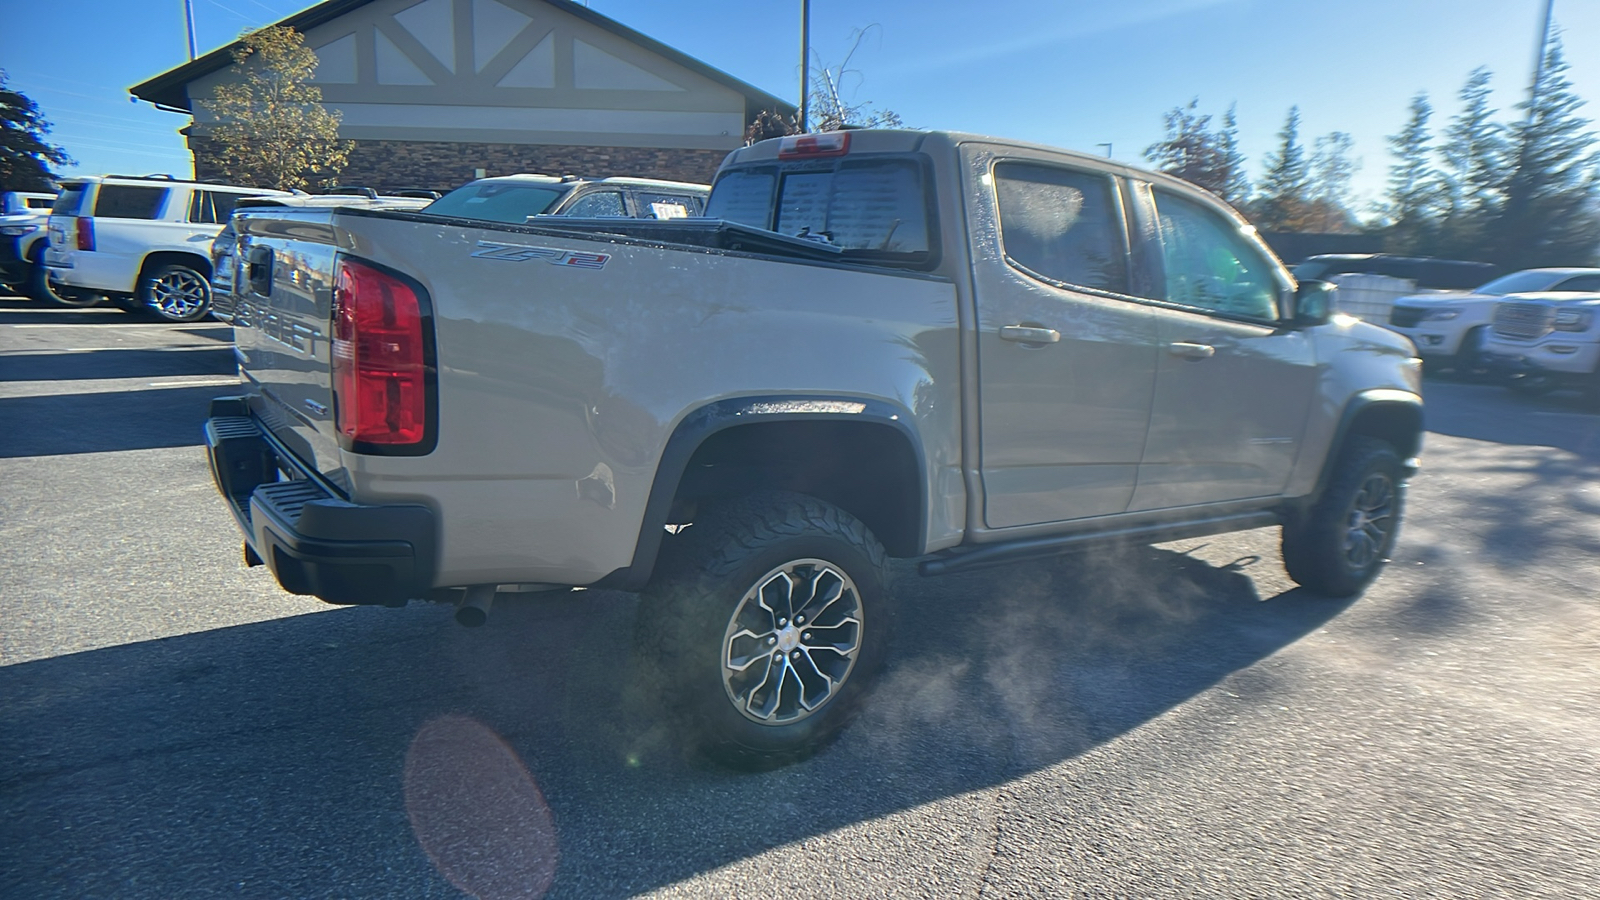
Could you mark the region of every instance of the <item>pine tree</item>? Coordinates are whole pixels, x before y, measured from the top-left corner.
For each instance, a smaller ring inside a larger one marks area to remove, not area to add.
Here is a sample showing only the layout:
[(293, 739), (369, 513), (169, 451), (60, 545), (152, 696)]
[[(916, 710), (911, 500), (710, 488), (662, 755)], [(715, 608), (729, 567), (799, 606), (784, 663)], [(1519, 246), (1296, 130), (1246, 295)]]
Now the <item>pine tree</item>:
[(1353, 233), (1358, 230), (1355, 217), (1351, 210), (1350, 185), (1355, 173), (1360, 170), (1360, 162), (1350, 156), (1355, 142), (1349, 133), (1336, 131), (1316, 139), (1310, 163), (1310, 180), (1309, 195), (1311, 208), (1307, 230), (1319, 233)]
[(1476, 247), (1489, 220), (1499, 211), (1503, 199), (1506, 144), (1503, 126), (1492, 119), (1496, 111), (1489, 106), (1491, 71), (1482, 65), (1472, 71), (1458, 94), (1462, 107), (1444, 133), (1444, 142), (1439, 149), (1443, 164), (1440, 174), (1448, 207), (1441, 227), (1443, 243), (1450, 248)]
[(24, 94), (9, 87), (7, 73), (0, 68), (0, 191), (53, 191), (54, 174), (49, 170), (52, 165), (71, 165), (73, 161), (62, 148), (49, 143), (46, 138), (52, 127), (35, 102)]
[(337, 139), (339, 116), (322, 107), (320, 89), (309, 83), (318, 61), (314, 51), (304, 46), (303, 35), (291, 28), (274, 26), (246, 35), (233, 56), (242, 80), (218, 86), (206, 106), (217, 121), (209, 129), (211, 138), (219, 144), (218, 160), (226, 176), (236, 184), (281, 189), (303, 188), (314, 183), (331, 184), (345, 165), (353, 143)]
[(1391, 153), (1395, 159), (1389, 170), (1388, 189), (1382, 211), (1389, 223), (1386, 229), (1388, 249), (1398, 253), (1417, 253), (1430, 241), (1433, 233), (1438, 194), (1437, 182), (1430, 160), (1431, 155), (1429, 123), (1433, 110), (1425, 93), (1418, 93), (1410, 104), (1410, 116), (1400, 132), (1387, 138)]
[(1238, 148), (1238, 128), (1236, 114), (1236, 103), (1230, 105), (1222, 120), (1222, 128), (1218, 135), (1218, 144), (1220, 156), (1221, 183), (1217, 192), (1224, 200), (1237, 207), (1243, 207), (1250, 199), (1251, 186), (1245, 166), (1246, 158)]
[(1266, 169), (1259, 187), (1259, 193), (1254, 204), (1254, 222), (1260, 230), (1276, 232), (1305, 230), (1310, 218), (1310, 171), (1303, 147), (1299, 142), (1298, 134), (1300, 121), (1298, 105), (1290, 108), (1283, 130), (1278, 133), (1279, 145), (1265, 160)]
[(1512, 268), (1558, 265), (1580, 265), (1594, 260), (1600, 225), (1600, 186), (1597, 181), (1594, 133), (1586, 129), (1590, 121), (1575, 114), (1585, 102), (1572, 92), (1559, 36), (1553, 36), (1529, 100), (1517, 106), (1527, 117), (1510, 128), (1510, 154), (1515, 166), (1506, 184), (1504, 208), (1490, 227), (1487, 248), (1493, 260)]

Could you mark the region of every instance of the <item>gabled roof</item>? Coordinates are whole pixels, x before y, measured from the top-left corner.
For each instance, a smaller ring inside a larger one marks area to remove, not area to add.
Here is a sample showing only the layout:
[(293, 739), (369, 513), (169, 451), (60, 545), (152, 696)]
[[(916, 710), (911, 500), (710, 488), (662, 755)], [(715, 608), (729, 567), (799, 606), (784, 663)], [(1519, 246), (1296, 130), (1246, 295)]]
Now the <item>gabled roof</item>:
[[(707, 78), (745, 95), (747, 115), (766, 109), (778, 111), (787, 116), (794, 116), (798, 111), (796, 106), (571, 0), (540, 0), (549, 5), (618, 36)], [(189, 82), (232, 65), (234, 52), (242, 42), (236, 41), (129, 88), (130, 94), (158, 106), (192, 113), (187, 88)], [(293, 28), (303, 33), (374, 1), (370, 0), (326, 0), (278, 21), (273, 25)]]

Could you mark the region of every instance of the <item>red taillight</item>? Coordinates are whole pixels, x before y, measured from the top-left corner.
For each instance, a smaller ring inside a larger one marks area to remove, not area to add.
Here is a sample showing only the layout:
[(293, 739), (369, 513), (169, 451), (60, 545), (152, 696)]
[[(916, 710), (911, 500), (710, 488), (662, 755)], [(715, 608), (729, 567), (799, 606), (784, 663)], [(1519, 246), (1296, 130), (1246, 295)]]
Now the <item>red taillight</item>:
[(95, 251), (95, 240), (93, 224), (93, 219), (88, 217), (78, 217), (76, 221), (76, 249), (84, 251)]
[(850, 134), (846, 132), (827, 132), (829, 133), (794, 135), (782, 138), (779, 147), (779, 159), (808, 157), (825, 157), (847, 155), (850, 142)]
[(430, 375), (427, 365), (422, 304), (414, 288), (396, 276), (346, 258), (339, 263), (333, 313), (332, 370), (337, 429), (353, 442), (394, 447), (423, 444), (428, 437), (428, 392)]

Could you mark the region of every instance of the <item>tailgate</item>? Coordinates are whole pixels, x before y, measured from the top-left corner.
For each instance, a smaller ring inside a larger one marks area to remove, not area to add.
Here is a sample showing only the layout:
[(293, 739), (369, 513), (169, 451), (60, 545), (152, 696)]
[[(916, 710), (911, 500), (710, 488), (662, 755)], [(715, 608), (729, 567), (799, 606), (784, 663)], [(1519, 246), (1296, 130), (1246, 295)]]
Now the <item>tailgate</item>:
[(233, 324), (240, 371), (253, 386), (252, 413), (308, 468), (313, 468), (347, 491), (350, 486), (340, 458), (333, 408), (330, 351), (332, 302), (337, 244), (331, 209), (286, 209), (266, 207), (256, 211), (240, 211), (233, 221), (238, 234), (239, 276), (233, 287), (237, 307)]

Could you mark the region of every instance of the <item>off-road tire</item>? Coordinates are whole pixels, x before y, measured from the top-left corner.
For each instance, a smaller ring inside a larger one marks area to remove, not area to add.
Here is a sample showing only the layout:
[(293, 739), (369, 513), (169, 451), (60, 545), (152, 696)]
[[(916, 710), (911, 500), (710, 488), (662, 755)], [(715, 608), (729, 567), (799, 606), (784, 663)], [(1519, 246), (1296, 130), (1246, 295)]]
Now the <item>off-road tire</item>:
[[(831, 741), (854, 716), (885, 659), (893, 622), (886, 551), (861, 520), (825, 501), (795, 492), (763, 492), (703, 507), (695, 522), (664, 547), (653, 579), (641, 597), (635, 637), (645, 691), (664, 713), (686, 751), (737, 769), (766, 770), (804, 759)], [(843, 575), (835, 603), (817, 601), (782, 618), (758, 602), (765, 596), (779, 596), (774, 605), (805, 600), (804, 587), (783, 592), (784, 583), (825, 587), (816, 593), (828, 596), (835, 575)], [(806, 611), (827, 610), (813, 619), (818, 636), (790, 621), (782, 632), (774, 624)], [(854, 633), (854, 661), (824, 646), (831, 637), (844, 645)], [(758, 721), (757, 697), (775, 697), (770, 720)], [(810, 711), (783, 703), (824, 696)], [(763, 680), (738, 700), (739, 679)], [(813, 678), (829, 666), (842, 674), (838, 682)], [(755, 658), (744, 674), (732, 670), (734, 661)], [(777, 670), (779, 691), (761, 691)], [(805, 687), (827, 684), (826, 694), (805, 694)], [(752, 637), (739, 637), (770, 625), (773, 631)], [(854, 631), (842, 616), (854, 609)], [(788, 650), (783, 649), (803, 636), (807, 640)], [(749, 625), (752, 611), (762, 624)], [(762, 584), (776, 594), (760, 594)], [(781, 584), (774, 573), (787, 572)]]
[[(1404, 508), (1403, 464), (1393, 446), (1382, 440), (1365, 436), (1354, 438), (1335, 463), (1335, 469), (1321, 497), (1304, 516), (1285, 522), (1282, 538), (1282, 553), (1285, 567), (1292, 580), (1315, 593), (1336, 598), (1352, 596), (1363, 590), (1378, 574), (1394, 546)], [(1367, 507), (1381, 501), (1375, 492), (1387, 490), (1387, 509), (1380, 522)]]

